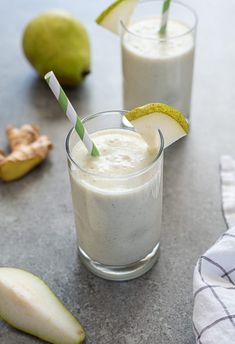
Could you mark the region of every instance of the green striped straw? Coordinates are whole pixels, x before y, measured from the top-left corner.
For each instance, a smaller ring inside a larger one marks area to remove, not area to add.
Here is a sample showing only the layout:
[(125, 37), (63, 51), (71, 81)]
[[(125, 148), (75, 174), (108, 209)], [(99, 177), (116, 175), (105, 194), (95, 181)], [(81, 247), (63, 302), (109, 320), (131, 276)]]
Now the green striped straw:
[(166, 32), (167, 24), (168, 20), (169, 10), (171, 0), (164, 0), (162, 9), (161, 24), (159, 33), (161, 34), (165, 34)]
[(93, 156), (98, 156), (100, 155), (99, 151), (94, 143), (91, 139), (89, 135), (82, 122), (78, 116), (75, 110), (70, 102), (61, 86), (58, 81), (56, 77), (52, 71), (49, 71), (44, 77), (53, 93), (67, 116), (73, 125), (81, 140), (87, 149), (89, 153)]

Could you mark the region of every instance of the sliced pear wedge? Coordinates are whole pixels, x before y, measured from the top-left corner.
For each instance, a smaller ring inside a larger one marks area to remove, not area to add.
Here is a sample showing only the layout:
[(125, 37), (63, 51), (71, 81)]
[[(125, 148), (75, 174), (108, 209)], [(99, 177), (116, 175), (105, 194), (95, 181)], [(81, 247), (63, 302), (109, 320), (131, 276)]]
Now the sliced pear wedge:
[(18, 329), (33, 335), (46, 341), (55, 344), (79, 344), (83, 342), (85, 337), (85, 332), (76, 318), (66, 309), (55, 295), (41, 279), (34, 275), (23, 270), (12, 268), (0, 268), (0, 317), (14, 327)]
[(121, 20), (127, 25), (134, 10), (138, 3), (138, 0), (117, 0), (117, 1), (113, 3), (97, 17), (96, 22), (96, 23), (100, 25), (106, 29), (116, 34), (120, 34), (120, 20)]
[(147, 104), (141, 107), (138, 107), (126, 113), (125, 116), (147, 143), (150, 149), (154, 149), (158, 144), (158, 137), (157, 130), (160, 129), (163, 135), (164, 139), (164, 146), (165, 148), (181, 138), (188, 134), (189, 130), (189, 125), (182, 113), (175, 109), (165, 104), (159, 103), (150, 103), (152, 104)]

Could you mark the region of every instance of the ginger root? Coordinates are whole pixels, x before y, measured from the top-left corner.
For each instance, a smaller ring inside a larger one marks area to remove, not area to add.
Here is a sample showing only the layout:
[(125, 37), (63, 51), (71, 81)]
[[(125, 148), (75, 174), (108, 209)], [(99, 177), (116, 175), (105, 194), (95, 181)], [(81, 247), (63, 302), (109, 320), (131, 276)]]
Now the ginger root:
[(0, 152), (0, 178), (4, 181), (12, 181), (18, 179), (22, 177), (43, 161), (47, 156), (49, 152), (52, 148), (52, 144), (47, 136), (40, 136), (39, 126), (33, 125), (25, 125), (20, 128), (9, 127), (6, 129), (6, 133), (12, 151), (7, 157), (1, 149)]

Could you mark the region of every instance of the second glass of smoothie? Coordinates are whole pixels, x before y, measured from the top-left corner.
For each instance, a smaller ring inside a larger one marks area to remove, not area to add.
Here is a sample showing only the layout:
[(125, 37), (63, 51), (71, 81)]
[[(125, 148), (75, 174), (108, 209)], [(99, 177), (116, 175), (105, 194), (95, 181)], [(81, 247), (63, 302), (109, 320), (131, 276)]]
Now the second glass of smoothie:
[(159, 131), (159, 144), (155, 151), (150, 151), (145, 141), (125, 120), (123, 111), (110, 111), (89, 116), (82, 121), (100, 152), (100, 157), (92, 157), (79, 139), (77, 134), (73, 128), (68, 135), (66, 142), (68, 161), (79, 253), (83, 262), (92, 272), (101, 277), (113, 280), (127, 280), (140, 276), (151, 268), (157, 259), (159, 248), (161, 228), (162, 200), (163, 138)]
[(152, 102), (160, 102), (165, 103), (180, 110), (188, 118), (190, 114), (194, 59), (196, 27), (197, 27), (197, 17), (195, 13), (192, 9), (180, 2), (176, 1), (171, 2), (166, 35), (159, 34), (161, 22), (162, 0), (142, 0), (137, 6), (137, 8), (128, 25), (121, 21), (121, 41), (122, 55), (123, 77), (123, 102), (124, 108), (128, 110)]

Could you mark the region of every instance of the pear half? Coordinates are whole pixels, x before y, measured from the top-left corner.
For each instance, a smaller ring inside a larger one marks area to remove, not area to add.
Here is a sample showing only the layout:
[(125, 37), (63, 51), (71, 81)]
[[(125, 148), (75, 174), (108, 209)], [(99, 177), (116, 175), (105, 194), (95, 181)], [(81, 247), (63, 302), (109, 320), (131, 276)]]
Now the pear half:
[(189, 130), (189, 125), (182, 113), (175, 109), (165, 104), (159, 103), (151, 103), (145, 105), (141, 107), (138, 107), (126, 113), (125, 116), (147, 143), (150, 149), (155, 148), (158, 144), (158, 140), (157, 129), (161, 130), (164, 138), (164, 146), (165, 148), (181, 138), (188, 134)]
[(138, 0), (118, 0), (113, 3), (97, 17), (96, 22), (98, 24), (110, 31), (116, 34), (120, 34), (120, 22), (121, 20), (127, 25), (133, 12), (138, 3)]
[(76, 318), (66, 309), (55, 295), (41, 279), (34, 275), (26, 271), (14, 268), (0, 268), (0, 317), (14, 327), (18, 329), (33, 335), (46, 341), (55, 344), (79, 344), (83, 342), (85, 337), (85, 332)]

